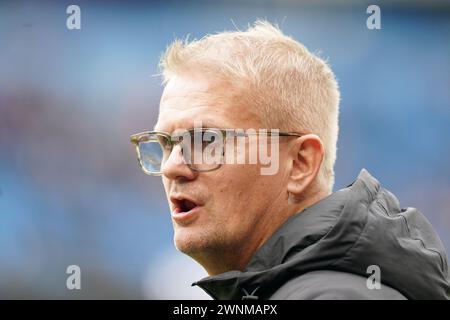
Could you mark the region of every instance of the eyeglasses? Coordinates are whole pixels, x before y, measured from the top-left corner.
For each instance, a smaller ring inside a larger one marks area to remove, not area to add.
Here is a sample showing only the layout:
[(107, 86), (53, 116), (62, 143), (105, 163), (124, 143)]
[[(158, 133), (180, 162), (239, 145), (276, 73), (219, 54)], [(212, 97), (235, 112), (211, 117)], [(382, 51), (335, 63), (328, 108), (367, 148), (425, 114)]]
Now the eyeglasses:
[[(216, 170), (224, 163), (225, 155), (225, 139), (232, 137), (239, 137), (258, 136), (262, 133), (233, 129), (196, 128), (192, 129), (186, 129), (174, 134), (170, 134), (166, 132), (152, 131), (138, 133), (130, 136), (131, 143), (134, 144), (140, 166), (146, 174), (159, 177), (162, 173), (162, 167), (169, 157), (173, 149), (176, 145), (180, 144), (183, 162), (192, 170), (202, 172), (206, 172)], [(292, 136), (299, 137), (304, 134), (292, 132), (280, 132), (277, 130), (264, 130), (265, 132), (261, 135), (272, 136)]]

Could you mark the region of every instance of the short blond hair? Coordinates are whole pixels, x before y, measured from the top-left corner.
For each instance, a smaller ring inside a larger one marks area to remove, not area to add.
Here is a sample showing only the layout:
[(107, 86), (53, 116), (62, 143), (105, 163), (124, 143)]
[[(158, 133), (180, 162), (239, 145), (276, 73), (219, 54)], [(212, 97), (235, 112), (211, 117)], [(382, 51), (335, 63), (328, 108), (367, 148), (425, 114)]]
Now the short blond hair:
[(340, 95), (337, 82), (331, 69), (325, 61), (311, 52), (303, 45), (289, 36), (284, 35), (278, 26), (263, 20), (258, 20), (245, 31), (223, 32), (203, 37), (199, 40), (175, 40), (167, 49), (161, 58), (160, 65), (164, 83), (168, 82), (173, 76), (187, 71), (200, 70), (204, 73), (208, 72), (232, 83), (246, 86), (245, 99), (261, 118), (261, 122), (269, 128), (278, 128), (285, 131), (308, 132), (317, 134), (323, 142), (325, 154), (319, 176), (321, 186), (325, 186), (330, 193), (334, 184), (334, 165), (336, 157), (338, 130), (338, 119)]

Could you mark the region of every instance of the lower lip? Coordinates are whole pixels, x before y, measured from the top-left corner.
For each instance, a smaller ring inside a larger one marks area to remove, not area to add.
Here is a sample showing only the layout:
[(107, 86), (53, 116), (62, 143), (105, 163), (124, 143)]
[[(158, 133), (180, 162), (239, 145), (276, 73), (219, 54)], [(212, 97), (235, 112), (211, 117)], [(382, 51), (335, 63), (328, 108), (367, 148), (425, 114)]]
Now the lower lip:
[(185, 223), (190, 221), (197, 216), (199, 211), (201, 207), (200, 206), (196, 206), (196, 207), (186, 212), (182, 212), (178, 210), (180, 210), (180, 208), (176, 208), (173, 212), (172, 210), (171, 216), (174, 221), (180, 223)]

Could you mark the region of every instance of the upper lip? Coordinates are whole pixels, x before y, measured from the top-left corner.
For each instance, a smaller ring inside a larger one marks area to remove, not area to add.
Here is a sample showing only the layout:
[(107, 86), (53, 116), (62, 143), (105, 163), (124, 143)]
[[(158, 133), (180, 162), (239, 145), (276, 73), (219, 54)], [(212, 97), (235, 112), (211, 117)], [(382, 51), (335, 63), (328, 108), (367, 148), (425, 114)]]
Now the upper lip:
[(201, 204), (198, 200), (188, 195), (182, 194), (173, 194), (171, 195), (170, 196), (170, 200), (173, 206), (173, 210), (174, 209), (177, 207), (181, 207), (182, 205), (182, 201), (187, 200), (191, 202), (195, 203), (196, 206), (200, 206)]

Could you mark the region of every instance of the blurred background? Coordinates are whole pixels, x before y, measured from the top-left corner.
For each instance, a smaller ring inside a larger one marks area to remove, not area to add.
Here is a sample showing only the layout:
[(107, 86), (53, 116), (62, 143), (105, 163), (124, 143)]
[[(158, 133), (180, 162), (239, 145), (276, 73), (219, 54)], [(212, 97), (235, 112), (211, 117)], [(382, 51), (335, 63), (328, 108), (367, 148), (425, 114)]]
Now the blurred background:
[[(283, 31), (328, 59), (339, 81), (342, 94), (335, 191), (350, 184), (362, 168), (366, 168), (400, 199), (401, 205), (419, 208), (431, 222), (450, 253), (450, 1), (350, 1), (238, 0), (232, 1), (126, 1), (0, 1), (0, 298), (38, 298), (87, 299), (126, 298), (152, 299), (175, 298), (209, 298), (202, 290), (189, 284), (207, 275), (198, 265), (174, 249), (170, 217), (160, 178), (147, 176), (139, 170), (129, 138), (130, 134), (152, 128), (155, 122), (162, 88), (157, 66), (160, 54), (174, 38), (189, 35), (194, 38), (228, 29), (244, 29), (258, 18), (265, 18), (280, 25)], [(82, 290), (66, 290), (66, 267), (73, 264), (80, 266)], [(81, 7), (81, 30), (68, 30), (66, 9), (72, 3)], [(381, 7), (381, 30), (368, 30), (366, 9), (372, 3)]]

